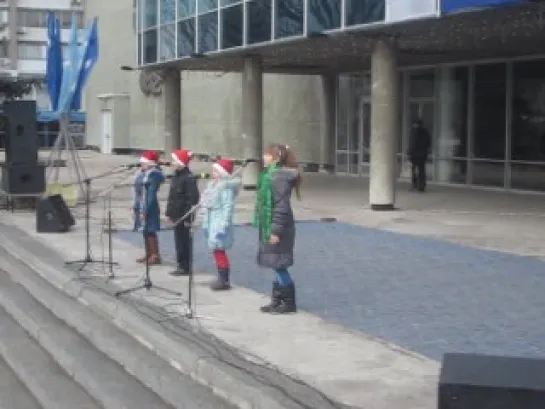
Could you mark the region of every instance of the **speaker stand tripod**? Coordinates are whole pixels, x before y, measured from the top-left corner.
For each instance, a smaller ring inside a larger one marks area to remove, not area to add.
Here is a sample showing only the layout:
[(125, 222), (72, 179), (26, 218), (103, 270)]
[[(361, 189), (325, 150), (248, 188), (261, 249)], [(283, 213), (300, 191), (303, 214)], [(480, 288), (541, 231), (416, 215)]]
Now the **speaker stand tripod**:
[[(152, 289), (156, 289), (173, 296), (179, 297), (183, 296), (181, 292), (177, 292), (166, 288), (154, 285), (151, 280), (150, 273), (150, 264), (149, 260), (151, 251), (150, 250), (149, 239), (148, 235), (149, 221), (149, 215), (145, 214), (144, 221), (143, 231), (143, 235), (145, 247), (145, 269), (144, 280), (143, 284), (130, 288), (116, 292), (115, 295), (117, 297), (138, 291), (144, 289), (148, 291)], [(144, 190), (145, 204), (149, 200), (147, 200), (149, 192), (149, 183), (144, 183)]]
[[(85, 231), (86, 237), (85, 241), (86, 253), (84, 258), (80, 260), (71, 261), (65, 262), (65, 265), (80, 265), (78, 272), (80, 272), (89, 264), (105, 264), (110, 265), (111, 268), (114, 265), (118, 265), (118, 263), (112, 261), (111, 259), (107, 261), (103, 260), (96, 260), (92, 258), (91, 250), (90, 235), (90, 213), (91, 191), (91, 178), (87, 178), (83, 181), (85, 185)], [(110, 234), (109, 244), (111, 244), (111, 231)]]

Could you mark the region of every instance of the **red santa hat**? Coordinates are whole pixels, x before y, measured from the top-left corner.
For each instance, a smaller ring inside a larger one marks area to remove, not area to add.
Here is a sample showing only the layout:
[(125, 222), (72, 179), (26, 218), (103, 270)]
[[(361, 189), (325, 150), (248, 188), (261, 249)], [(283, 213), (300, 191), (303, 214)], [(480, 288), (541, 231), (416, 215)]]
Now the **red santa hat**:
[(232, 174), (234, 167), (234, 163), (231, 159), (222, 158), (217, 161), (217, 162), (213, 164), (213, 169), (223, 176), (229, 176)]
[(174, 162), (180, 166), (184, 167), (188, 166), (188, 165), (191, 160), (192, 156), (192, 152), (189, 150), (184, 149), (180, 149), (175, 151), (172, 153), (172, 158)]
[(140, 158), (140, 162), (153, 165), (157, 165), (159, 161), (160, 156), (158, 152), (154, 151), (145, 151)]

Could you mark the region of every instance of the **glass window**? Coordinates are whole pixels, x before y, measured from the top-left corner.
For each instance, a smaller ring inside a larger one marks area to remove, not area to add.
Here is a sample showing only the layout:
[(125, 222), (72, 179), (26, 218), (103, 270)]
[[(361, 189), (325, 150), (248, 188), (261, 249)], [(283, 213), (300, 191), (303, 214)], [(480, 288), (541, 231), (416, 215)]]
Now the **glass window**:
[(239, 3), (243, 3), (242, 2), (241, 0), (220, 0), (220, 6), (226, 6)]
[(30, 42), (24, 42), (26, 43), (19, 42), (18, 47), (18, 55), (20, 59), (25, 60), (36, 60), (45, 59), (46, 55), (46, 47), (44, 43)]
[(281, 38), (293, 36), (303, 35), (304, 31), (304, 0), (276, 0), (275, 28), (274, 35), (275, 38)]
[(217, 11), (198, 16), (199, 22), (199, 52), (204, 53), (217, 50), (218, 48), (218, 15)]
[(175, 51), (176, 41), (175, 37), (176, 25), (174, 24), (171, 24), (160, 27), (160, 45), (159, 49), (160, 59), (162, 61), (173, 59), (176, 57), (176, 49)]
[(194, 16), (196, 11), (196, 0), (177, 0), (178, 2), (178, 18), (183, 18), (191, 16)]
[(531, 161), (545, 161), (545, 61), (536, 61), (518, 62), (514, 64), (513, 71), (514, 80), (512, 109), (513, 107), (512, 128), (511, 155), (512, 160)]
[(475, 67), (475, 98), (474, 127), (474, 156), (478, 158), (495, 159), (503, 160), (505, 157), (505, 144), (506, 104), (506, 64), (496, 64), (480, 65)]
[(341, 23), (341, 0), (308, 0), (308, 32), (310, 33), (323, 31), (340, 27)]
[(351, 86), (352, 84), (350, 76), (345, 75), (341, 75), (338, 80), (337, 103), (337, 127), (336, 150), (348, 150), (348, 125), (350, 106)]
[(434, 98), (435, 94), (435, 69), (430, 69), (428, 70), (418, 71), (414, 71), (410, 72), (409, 77), (409, 96), (412, 98)]
[(198, 0), (198, 13), (200, 14), (207, 13), (205, 12), (216, 10), (218, 7), (218, 0)]
[(146, 0), (145, 3), (144, 27), (145, 28), (147, 28), (155, 26), (158, 24), (157, 17), (158, 9), (157, 11), (158, 4), (158, 0)]
[(271, 16), (272, 18), (271, 0), (253, 0), (246, 3), (247, 11), (247, 43), (252, 44), (270, 41), (271, 39)]
[(345, 0), (346, 7), (345, 20), (345, 25), (349, 26), (351, 25), (366, 24), (385, 20), (385, 0)]
[(142, 60), (142, 34), (139, 33), (137, 36), (137, 61), (138, 65), (141, 65), (143, 63)]
[(157, 30), (155, 29), (144, 32), (144, 64), (148, 64), (157, 62)]
[(161, 24), (174, 22), (176, 15), (176, 7), (175, 0), (160, 0), (160, 20)]
[(221, 10), (221, 17), (222, 21), (221, 26), (221, 38), (222, 40), (221, 45), (223, 49), (234, 48), (232, 47), (242, 46), (243, 42), (243, 4), (229, 7)]
[(195, 52), (195, 18), (189, 18), (178, 23), (178, 57), (188, 56)]

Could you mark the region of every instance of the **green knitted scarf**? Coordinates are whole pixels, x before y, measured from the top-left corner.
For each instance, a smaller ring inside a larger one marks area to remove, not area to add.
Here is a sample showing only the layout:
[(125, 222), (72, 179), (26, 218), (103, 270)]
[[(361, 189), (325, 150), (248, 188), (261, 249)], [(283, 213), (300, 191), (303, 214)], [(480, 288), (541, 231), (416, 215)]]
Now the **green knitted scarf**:
[(260, 229), (260, 237), (264, 242), (268, 242), (270, 239), (272, 227), (272, 210), (273, 205), (272, 200), (272, 178), (278, 167), (277, 163), (265, 169), (260, 173), (257, 186), (257, 197), (254, 218), (254, 226)]

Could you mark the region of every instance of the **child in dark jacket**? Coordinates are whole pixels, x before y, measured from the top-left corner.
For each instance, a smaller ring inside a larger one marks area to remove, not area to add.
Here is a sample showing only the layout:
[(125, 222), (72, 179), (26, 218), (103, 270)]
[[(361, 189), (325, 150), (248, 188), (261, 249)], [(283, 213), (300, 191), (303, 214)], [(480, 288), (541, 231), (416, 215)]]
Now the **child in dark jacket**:
[(141, 203), (143, 199), (144, 189), (144, 181), (145, 173), (142, 167), (138, 169), (135, 175), (133, 186), (133, 231), (135, 232), (139, 231), (142, 227)]
[(180, 149), (172, 153), (173, 164), (176, 168), (172, 178), (167, 202), (166, 215), (172, 223), (175, 223), (174, 230), (174, 234), (177, 263), (177, 268), (169, 274), (176, 276), (188, 275), (191, 267), (191, 251), (192, 247), (191, 236), (191, 225), (194, 219), (194, 215), (189, 216), (186, 220), (180, 222), (179, 220), (190, 211), (192, 207), (199, 203), (200, 196), (197, 184), (197, 180), (188, 167), (192, 155), (189, 150)]
[(295, 285), (287, 269), (294, 264), (295, 222), (291, 204), (291, 196), (294, 189), (298, 198), (300, 198), (299, 190), (301, 182), (301, 177), (295, 155), (288, 146), (279, 144), (273, 144), (265, 152), (263, 156), (264, 169), (259, 176), (256, 209), (254, 223), (259, 229), (259, 240), (257, 261), (260, 266), (273, 269), (275, 272), (276, 278), (273, 283), (271, 304), (261, 307), (261, 312), (279, 314), (296, 312)]

